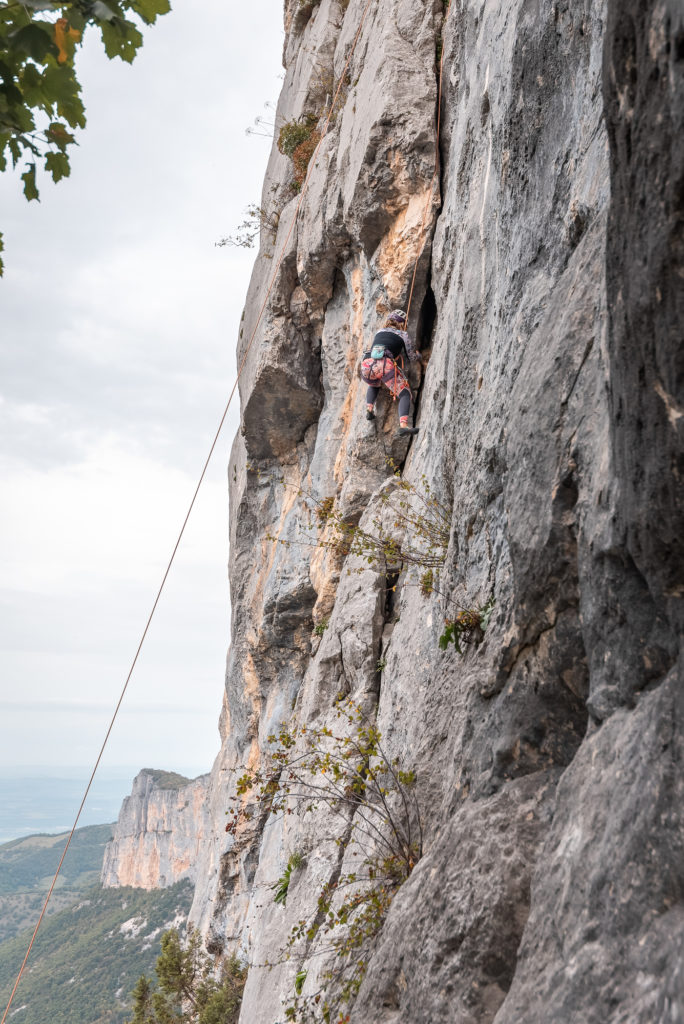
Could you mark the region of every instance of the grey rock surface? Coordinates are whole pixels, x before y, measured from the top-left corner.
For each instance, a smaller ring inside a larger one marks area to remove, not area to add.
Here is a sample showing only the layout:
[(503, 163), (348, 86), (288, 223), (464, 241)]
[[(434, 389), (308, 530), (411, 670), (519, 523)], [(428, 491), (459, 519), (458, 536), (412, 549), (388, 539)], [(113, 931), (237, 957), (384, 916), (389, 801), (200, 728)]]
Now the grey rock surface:
[(620, 710), (584, 744), (559, 783), (554, 819), (538, 857), (532, 888), (532, 911), (527, 921), (511, 991), (496, 1019), (497, 1023), (520, 1020), (616, 1021), (674, 1021), (681, 1018), (681, 956), (684, 940), (684, 833), (681, 814), (684, 786), (681, 770), (684, 694), (675, 672), (659, 688), (643, 697), (635, 711)]
[(495, 795), (478, 801), (467, 800), (453, 816), (396, 897), (375, 954), (372, 973), (360, 993), (353, 1012), (353, 1020), (387, 1022), (425, 1019), (426, 1007), (434, 1020), (456, 1020), (469, 1024), (492, 1019), (508, 991), (515, 971), (517, 953), (529, 909), (531, 870), (539, 851), (539, 844), (552, 820), (556, 772), (530, 775), (506, 784)]
[[(264, 230), (238, 341), (242, 426), (230, 458), (232, 635), (221, 724), (222, 748), (206, 786), (205, 811), (211, 822), (198, 844), (193, 918), (214, 953), (237, 949), (250, 961), (241, 1024), (281, 1023), (299, 970), (307, 970), (302, 994), (314, 994), (327, 964), (320, 937), (283, 956), (292, 927), (314, 915), (319, 888), (343, 871), (349, 858), (333, 840), (346, 827), (321, 811), (272, 821), (256, 815), (234, 835), (222, 830), (240, 766), (264, 763), (270, 734), (282, 723), (334, 723), (339, 696), (348, 694), (376, 717), (389, 756), (416, 770), (425, 834), (424, 855), (393, 901), (351, 1014), (355, 1024), (652, 1024), (684, 1021), (681, 646), (684, 579), (682, 504), (684, 221), (684, 13), (678, 0), (453, 0), (447, 14), (438, 0), (372, 2), (345, 72), (366, 1), (285, 2), (284, 85), (277, 124), (323, 113), (344, 73), (341, 107), (314, 158), (304, 200), (292, 194), (292, 162), (274, 147), (261, 201), (279, 214), (276, 241)], [(389, 457), (419, 489), (425, 482), (448, 511), (449, 535), (437, 592), (423, 597), (410, 570), (396, 578), (327, 546), (311, 505), (332, 496), (345, 520), (372, 529), (391, 475)], [(413, 441), (396, 437), (396, 409), (386, 394), (368, 423), (356, 365), (386, 311), (407, 302), (416, 267), (410, 326), (427, 364), (412, 380), (419, 433)], [(496, 602), (481, 643), (442, 652), (437, 640), (459, 608), (481, 609), (492, 596)], [(274, 904), (272, 888), (293, 852), (303, 855), (284, 906)], [(438, 180), (433, 182), (436, 154), (437, 56), (444, 53)]]

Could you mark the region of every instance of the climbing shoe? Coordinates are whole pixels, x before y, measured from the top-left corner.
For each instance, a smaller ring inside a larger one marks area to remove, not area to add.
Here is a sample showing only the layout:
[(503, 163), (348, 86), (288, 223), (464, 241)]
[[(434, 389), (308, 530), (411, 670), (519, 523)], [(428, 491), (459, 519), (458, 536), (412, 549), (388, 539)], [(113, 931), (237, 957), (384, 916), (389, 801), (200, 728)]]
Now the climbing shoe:
[(375, 419), (375, 415), (374, 411), (370, 410), (366, 410), (366, 419), (370, 421), (374, 420)]
[(401, 426), (398, 431), (399, 436), (415, 435), (419, 432), (419, 428), (415, 427)]

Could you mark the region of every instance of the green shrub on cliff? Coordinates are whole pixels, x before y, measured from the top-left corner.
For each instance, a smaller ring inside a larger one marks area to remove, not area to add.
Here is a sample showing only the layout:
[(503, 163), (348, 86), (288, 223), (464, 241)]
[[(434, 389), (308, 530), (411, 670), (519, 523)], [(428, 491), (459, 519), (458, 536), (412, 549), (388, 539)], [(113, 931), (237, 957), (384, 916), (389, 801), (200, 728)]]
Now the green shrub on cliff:
[(310, 114), (298, 119), (294, 119), (284, 124), (280, 129), (277, 143), (279, 151), (286, 156), (292, 158), (299, 146), (310, 138), (319, 119), (315, 116)]
[(304, 858), (302, 854), (296, 851), (289, 857), (284, 873), (278, 880), (272, 888), (275, 890), (274, 902), (285, 906), (289, 889), (290, 880), (292, 872), (301, 868), (304, 862)]

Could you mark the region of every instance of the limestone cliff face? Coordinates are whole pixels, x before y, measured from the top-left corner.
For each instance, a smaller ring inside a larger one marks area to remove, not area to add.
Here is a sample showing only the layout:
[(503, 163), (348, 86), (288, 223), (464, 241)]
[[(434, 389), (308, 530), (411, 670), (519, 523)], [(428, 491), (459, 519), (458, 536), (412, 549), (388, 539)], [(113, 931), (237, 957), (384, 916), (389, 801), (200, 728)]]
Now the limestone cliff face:
[[(417, 770), (427, 850), (395, 898), (350, 1015), (356, 1024), (672, 1022), (684, 1019), (684, 864), (681, 634), (684, 581), (682, 505), (684, 201), (683, 193), (684, 17), (679, 0), (452, 0), (447, 17), (441, 0), (372, 2), (350, 65), (344, 105), (316, 157), (312, 178), (240, 381), (242, 424), (230, 460), (232, 630), (219, 756), (206, 787), (211, 827), (199, 838), (193, 917), (214, 952), (239, 947), (255, 965), (279, 959), (292, 925), (313, 912), (319, 887), (341, 868), (325, 821), (296, 814), (268, 825), (258, 818), (234, 837), (222, 831), (238, 765), (262, 763), (269, 734), (282, 722), (333, 723), (339, 693), (349, 694), (376, 717), (389, 753)], [(395, 592), (373, 566), (350, 565), (302, 542), (309, 535), (300, 491), (334, 499), (348, 522), (371, 522), (388, 475), (388, 456), (415, 482), (423, 475), (451, 513), (450, 542), (437, 593), (426, 598), (400, 576)], [(277, 123), (319, 112), (350, 51), (366, 0), (286, 1), (285, 79)], [(414, 375), (419, 433), (411, 443), (396, 436), (396, 409), (383, 397), (376, 422), (368, 422), (355, 365), (386, 311), (405, 303), (418, 261), (410, 330), (429, 359), (423, 379)], [(241, 360), (295, 212), (291, 162), (274, 148), (261, 204), (282, 209), (275, 246), (264, 231), (237, 347)], [(242, 1024), (276, 1024), (300, 968), (309, 969), (303, 992), (315, 990), (323, 948), (315, 938), (297, 960), (249, 970)], [(441, 652), (437, 641), (454, 606), (481, 607), (492, 594), (496, 604), (482, 644)], [(306, 859), (292, 879), (286, 908), (274, 904), (268, 890), (296, 848)], [(436, 140), (437, 52), (445, 57), (440, 139)], [(431, 186), (437, 144), (441, 174)]]
[(147, 889), (166, 888), (185, 878), (195, 881), (198, 846), (212, 834), (214, 827), (207, 814), (206, 803), (207, 775), (190, 781), (172, 773), (143, 770), (134, 779), (131, 795), (125, 798), (111, 840), (106, 846), (101, 878), (103, 887), (131, 886)]

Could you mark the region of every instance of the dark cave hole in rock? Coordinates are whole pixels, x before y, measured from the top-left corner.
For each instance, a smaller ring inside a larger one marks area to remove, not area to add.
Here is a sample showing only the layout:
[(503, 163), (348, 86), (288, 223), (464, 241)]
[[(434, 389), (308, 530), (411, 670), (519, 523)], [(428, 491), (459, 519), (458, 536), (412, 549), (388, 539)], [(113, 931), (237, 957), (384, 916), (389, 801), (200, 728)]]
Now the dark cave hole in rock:
[(683, 61), (684, 59), (684, 31), (682, 31), (674, 38), (674, 58), (676, 62)]
[[(420, 309), (416, 326), (415, 341), (417, 350), (422, 353), (429, 351), (432, 342), (437, 316), (437, 308), (434, 293), (431, 286), (431, 280), (429, 276), (425, 295)], [(417, 423), (423, 380), (419, 386), (412, 388), (412, 399), (414, 423)]]
[(416, 330), (416, 340), (417, 348), (422, 351), (430, 348), (435, 325), (437, 317), (437, 310), (435, 297), (431, 285), (430, 280), (428, 280), (427, 289), (419, 313)]
[(400, 574), (398, 570), (397, 572), (388, 573), (386, 579), (386, 595), (384, 613), (385, 622), (390, 622), (393, 616), (396, 604), (396, 587)]

